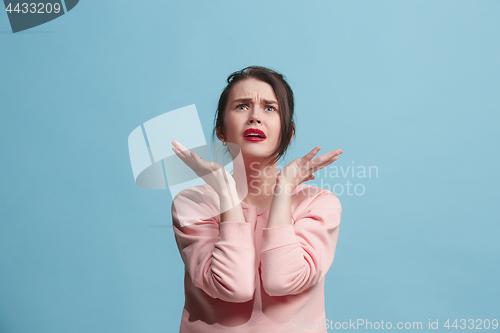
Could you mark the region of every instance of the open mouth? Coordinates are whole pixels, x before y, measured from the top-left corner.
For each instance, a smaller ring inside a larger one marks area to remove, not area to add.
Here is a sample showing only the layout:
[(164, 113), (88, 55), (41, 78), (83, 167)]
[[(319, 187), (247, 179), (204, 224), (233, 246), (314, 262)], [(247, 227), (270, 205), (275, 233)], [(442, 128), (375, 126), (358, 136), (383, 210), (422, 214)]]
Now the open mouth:
[(251, 128), (246, 130), (245, 129), (244, 136), (245, 140), (254, 141), (262, 141), (266, 139), (266, 136), (262, 130), (256, 129)]

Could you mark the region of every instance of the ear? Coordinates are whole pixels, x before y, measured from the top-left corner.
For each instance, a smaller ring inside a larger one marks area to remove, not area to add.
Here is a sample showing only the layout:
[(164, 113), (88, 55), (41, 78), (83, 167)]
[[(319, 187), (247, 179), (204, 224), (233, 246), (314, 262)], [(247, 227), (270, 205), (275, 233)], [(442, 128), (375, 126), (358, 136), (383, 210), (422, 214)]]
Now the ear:
[(217, 129), (216, 134), (217, 138), (221, 141), (225, 141), (225, 136), (221, 133), (219, 129)]
[(290, 144), (293, 139), (295, 132), (295, 124), (291, 124), (293, 125), (292, 134), (289, 144)]

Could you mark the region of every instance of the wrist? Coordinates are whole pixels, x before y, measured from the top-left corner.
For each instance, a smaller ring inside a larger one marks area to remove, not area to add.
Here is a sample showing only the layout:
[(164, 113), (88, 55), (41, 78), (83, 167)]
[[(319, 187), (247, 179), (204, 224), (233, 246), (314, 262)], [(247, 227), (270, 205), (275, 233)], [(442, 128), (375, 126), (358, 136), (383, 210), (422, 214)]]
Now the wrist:
[(293, 184), (284, 179), (277, 179), (276, 184), (274, 188), (274, 194), (277, 195), (283, 195), (281, 194), (291, 195), (294, 190), (296, 186)]
[(237, 196), (237, 190), (235, 186), (232, 186), (228, 184), (224, 184), (226, 185), (223, 185), (219, 188), (216, 191), (218, 195), (221, 200), (227, 200), (234, 199), (235, 196)]
[(236, 207), (240, 202), (236, 190), (232, 190), (228, 189), (227, 191), (222, 191), (218, 192), (220, 208), (220, 213), (226, 212)]
[(286, 178), (278, 176), (276, 179), (276, 184), (281, 186), (290, 187), (288, 186), (293, 186), (293, 183), (287, 180)]

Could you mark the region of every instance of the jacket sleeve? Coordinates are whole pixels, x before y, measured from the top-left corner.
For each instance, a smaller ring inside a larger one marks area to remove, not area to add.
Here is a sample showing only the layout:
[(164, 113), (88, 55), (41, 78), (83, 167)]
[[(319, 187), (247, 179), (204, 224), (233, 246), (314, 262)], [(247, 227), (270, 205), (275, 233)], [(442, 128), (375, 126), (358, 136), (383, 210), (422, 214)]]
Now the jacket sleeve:
[(304, 210), (293, 224), (267, 228), (263, 229), (263, 239), (261, 253), (261, 272), (263, 288), (270, 296), (296, 295), (315, 285), (324, 278), (333, 261), (339, 233), (339, 227), (342, 209), (339, 199), (331, 192), (324, 190)]
[(230, 302), (245, 302), (252, 299), (255, 289), (255, 249), (250, 224), (245, 222), (220, 222), (220, 216), (218, 210), (218, 198), (216, 194), (209, 196), (205, 193), (188, 188), (177, 195), (172, 203), (172, 219), (176, 242), (187, 272), (193, 284), (211, 297)]

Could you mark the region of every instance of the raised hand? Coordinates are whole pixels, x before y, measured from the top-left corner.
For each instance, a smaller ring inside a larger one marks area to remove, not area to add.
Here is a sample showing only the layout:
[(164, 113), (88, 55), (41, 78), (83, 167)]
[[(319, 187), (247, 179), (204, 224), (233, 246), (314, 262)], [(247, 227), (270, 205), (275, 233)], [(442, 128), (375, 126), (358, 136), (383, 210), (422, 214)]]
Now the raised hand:
[(278, 184), (286, 186), (292, 191), (300, 184), (306, 181), (315, 179), (314, 173), (319, 170), (334, 162), (343, 151), (340, 149), (335, 150), (320, 156), (314, 159), (313, 158), (319, 151), (322, 147), (318, 146), (301, 158), (295, 159), (282, 169), (278, 175), (277, 180)]
[(226, 194), (229, 189), (235, 189), (235, 183), (234, 179), (228, 171), (216, 162), (202, 160), (194, 151), (190, 151), (177, 141), (171, 142), (174, 146), (172, 149), (180, 159), (219, 194)]

